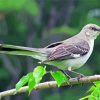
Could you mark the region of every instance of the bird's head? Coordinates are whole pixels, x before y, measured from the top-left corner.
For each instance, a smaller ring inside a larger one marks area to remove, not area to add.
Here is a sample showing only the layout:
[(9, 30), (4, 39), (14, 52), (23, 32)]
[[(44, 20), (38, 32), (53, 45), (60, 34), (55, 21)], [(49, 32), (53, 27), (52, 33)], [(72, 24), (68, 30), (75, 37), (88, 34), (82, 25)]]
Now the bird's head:
[(88, 37), (86, 38), (92, 39), (96, 39), (97, 37), (100, 33), (100, 26), (99, 26), (95, 24), (87, 24), (87, 25), (83, 27), (82, 31), (84, 32), (82, 33), (86, 33), (84, 34)]

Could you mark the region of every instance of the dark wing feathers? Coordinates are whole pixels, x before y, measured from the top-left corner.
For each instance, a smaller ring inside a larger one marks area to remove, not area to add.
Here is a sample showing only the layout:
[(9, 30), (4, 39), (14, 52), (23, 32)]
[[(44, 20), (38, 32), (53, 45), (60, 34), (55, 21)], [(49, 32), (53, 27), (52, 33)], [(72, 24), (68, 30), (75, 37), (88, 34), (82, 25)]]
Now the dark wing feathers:
[(57, 60), (66, 59), (70, 59), (79, 57), (83, 56), (88, 53), (90, 48), (89, 47), (88, 43), (84, 41), (80, 41), (82, 42), (79, 42), (75, 44), (76, 43), (68, 45), (62, 44), (58, 46), (55, 50), (48, 55), (48, 60)]
[(46, 48), (52, 48), (61, 44), (63, 43), (61, 42), (57, 42), (53, 43), (45, 47)]

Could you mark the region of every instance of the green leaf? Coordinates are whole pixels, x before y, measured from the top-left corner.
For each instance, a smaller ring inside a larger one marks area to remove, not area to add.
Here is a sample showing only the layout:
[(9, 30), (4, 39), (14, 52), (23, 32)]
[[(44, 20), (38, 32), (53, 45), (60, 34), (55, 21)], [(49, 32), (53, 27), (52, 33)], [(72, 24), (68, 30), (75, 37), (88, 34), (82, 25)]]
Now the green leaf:
[(99, 93), (100, 91), (97, 89), (96, 89), (90, 94), (93, 95), (95, 97), (99, 97)]
[(59, 71), (55, 71), (57, 72), (51, 72), (52, 77), (54, 78), (57, 83), (58, 87), (60, 87), (63, 82), (68, 82), (69, 79), (63, 72)]
[(33, 73), (30, 77), (28, 82), (29, 90), (29, 95), (30, 93), (33, 89), (33, 87), (34, 89), (37, 84), (38, 86), (38, 84), (41, 80), (44, 75), (45, 73), (46, 75), (46, 71), (45, 68), (41, 66), (37, 66), (33, 71)]
[(16, 91), (18, 92), (19, 89), (27, 83), (28, 83), (29, 89), (29, 94), (31, 92), (33, 88), (35, 88), (36, 85), (40, 82), (42, 78), (46, 73), (46, 67), (38, 66), (32, 71), (34, 72), (29, 73), (25, 76), (22, 77), (16, 85)]
[(33, 75), (33, 73), (28, 82), (29, 90), (29, 95), (30, 93), (36, 85), (35, 79)]
[(81, 100), (88, 100), (86, 99), (91, 100), (100, 100), (100, 81), (94, 82), (95, 84), (95, 86), (93, 86), (87, 91), (90, 92), (91, 92), (91, 94), (80, 99)]
[(94, 82), (96, 86), (100, 86), (100, 81), (95, 81), (97, 82)]
[(89, 96), (86, 96), (78, 100), (88, 100), (89, 98), (93, 98), (91, 100), (95, 97), (91, 95), (87, 95)]
[(33, 73), (31, 72), (29, 73), (25, 76), (22, 77), (16, 85), (16, 90), (18, 93), (18, 90), (28, 82), (30, 77)]
[(46, 67), (38, 66), (34, 69), (33, 73), (34, 79), (35, 77), (35, 81), (37, 84), (41, 81), (42, 77), (46, 74)]
[(86, 93), (91, 92), (95, 90), (95, 86), (93, 86), (87, 91), (88, 92)]

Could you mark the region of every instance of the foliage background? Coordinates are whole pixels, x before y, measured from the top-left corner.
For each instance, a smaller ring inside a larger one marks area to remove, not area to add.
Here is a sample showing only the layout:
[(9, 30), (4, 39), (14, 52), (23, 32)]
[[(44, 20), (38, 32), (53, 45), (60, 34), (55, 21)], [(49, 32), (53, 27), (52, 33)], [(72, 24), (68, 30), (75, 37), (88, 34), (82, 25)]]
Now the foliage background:
[[(10, 44), (17, 45), (32, 47), (43, 47), (53, 42), (62, 40), (74, 35), (81, 30), (82, 27), (88, 23), (94, 23), (98, 25), (100, 25), (100, 0), (0, 0), (0, 43)], [(0, 56), (0, 92), (6, 90), (10, 89), (15, 87), (15, 85), (22, 76), (29, 72), (33, 70), (36, 65), (38, 65), (37, 60), (33, 60), (32, 58), (23, 56), (1, 55)], [(22, 94), (14, 96), (4, 98), (4, 100), (57, 100), (61, 100), (63, 97), (63, 100), (77, 100), (87, 94), (86, 93), (86, 92), (91, 85), (92, 84), (84, 84), (83, 86), (79, 85), (70, 87), (71, 86), (63, 87), (59, 89), (48, 89), (44, 90), (34, 91), (28, 97), (28, 94)], [(86, 75), (89, 75), (100, 74), (100, 37), (98, 37), (98, 38), (95, 42), (95, 46), (94, 51), (91, 57), (85, 65), (81, 68), (77, 70), (76, 71), (80, 72)], [(44, 77), (43, 81), (48, 81), (52, 80), (50, 76), (48, 75)], [(54, 70), (56, 69), (50, 66), (47, 66), (48, 69), (52, 69)]]

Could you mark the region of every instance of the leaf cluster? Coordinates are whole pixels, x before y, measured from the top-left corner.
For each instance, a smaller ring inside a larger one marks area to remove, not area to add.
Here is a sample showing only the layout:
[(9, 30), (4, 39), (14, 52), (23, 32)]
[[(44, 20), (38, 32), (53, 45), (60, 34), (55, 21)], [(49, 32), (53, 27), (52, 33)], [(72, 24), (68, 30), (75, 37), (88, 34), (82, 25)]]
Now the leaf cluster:
[(100, 81), (96, 81), (98, 82), (95, 82), (93, 86), (88, 90), (88, 93), (91, 92), (90, 95), (88, 95), (80, 99), (81, 100), (100, 100)]
[[(42, 79), (44, 75), (48, 73), (46, 70), (46, 67), (41, 66), (37, 66), (33, 71), (22, 77), (16, 85), (16, 92), (18, 92), (21, 88), (22, 87), (27, 84), (28, 84), (29, 90), (28, 88), (29, 93), (29, 95), (31, 91), (39, 84)], [(54, 72), (50, 71), (51, 76), (52, 76), (57, 83), (58, 87), (60, 87), (61, 86), (63, 82), (68, 82), (68, 78), (69, 79), (62, 71), (56, 71)]]

